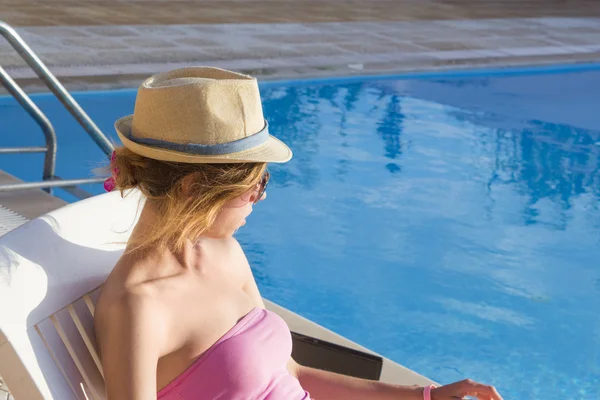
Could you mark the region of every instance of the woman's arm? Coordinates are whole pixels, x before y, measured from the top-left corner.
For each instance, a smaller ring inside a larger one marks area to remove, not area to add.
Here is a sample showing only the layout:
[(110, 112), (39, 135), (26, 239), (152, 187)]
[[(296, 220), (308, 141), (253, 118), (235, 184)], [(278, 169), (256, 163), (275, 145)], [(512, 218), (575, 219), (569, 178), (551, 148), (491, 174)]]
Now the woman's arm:
[[(421, 400), (425, 399), (423, 387), (394, 385), (346, 376), (299, 365), (291, 358), (287, 367), (292, 375), (296, 376), (304, 389), (308, 391), (315, 400)], [(452, 400), (461, 399), (468, 396), (475, 397), (482, 400), (502, 400), (501, 396), (493, 386), (485, 385), (467, 379), (462, 381), (432, 389), (430, 393), (431, 400)]]
[(104, 373), (108, 400), (143, 400), (156, 399), (157, 387), (156, 388), (157, 365), (164, 336), (162, 326), (158, 325), (151, 306), (147, 301), (135, 295), (127, 295), (127, 299), (108, 305), (103, 311), (101, 323), (97, 325), (97, 333), (100, 345), (100, 350)]
[(291, 374), (296, 376), (300, 382), (302, 387), (311, 394), (311, 397), (317, 400), (363, 400), (367, 399), (372, 400), (423, 400), (423, 388), (415, 386), (404, 386), (388, 384), (381, 382), (356, 378), (308, 367), (302, 366), (291, 359), (288, 365)]

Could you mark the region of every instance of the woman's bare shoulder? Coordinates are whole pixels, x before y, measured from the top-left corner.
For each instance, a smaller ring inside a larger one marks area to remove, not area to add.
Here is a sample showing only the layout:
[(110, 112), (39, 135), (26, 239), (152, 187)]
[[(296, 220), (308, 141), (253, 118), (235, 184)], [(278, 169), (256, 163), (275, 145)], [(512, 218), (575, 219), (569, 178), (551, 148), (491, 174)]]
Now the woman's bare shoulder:
[(147, 349), (152, 348), (152, 352), (160, 356), (171, 353), (181, 347), (184, 338), (177, 326), (178, 313), (174, 311), (168, 299), (170, 290), (158, 287), (154, 284), (147, 283), (128, 287), (108, 287), (106, 291), (101, 293), (98, 300), (94, 317), (95, 332), (100, 352), (111, 351), (121, 348), (123, 343), (130, 337), (132, 345), (137, 345), (142, 338)]
[(155, 301), (154, 297), (149, 290), (141, 285), (133, 287), (116, 287), (109, 282), (101, 289), (96, 306), (94, 316), (95, 326), (98, 333), (107, 328), (116, 326), (121, 322), (133, 323), (134, 322), (142, 324), (151, 323), (150, 316), (160, 313), (161, 306)]
[(164, 327), (168, 322), (168, 314), (160, 293), (166, 290), (162, 279), (153, 280), (147, 279), (132, 279), (127, 273), (123, 273), (116, 267), (102, 287), (96, 305), (94, 320), (96, 331), (100, 336), (108, 329), (113, 329), (121, 324), (137, 324), (141, 330), (154, 325), (161, 320)]

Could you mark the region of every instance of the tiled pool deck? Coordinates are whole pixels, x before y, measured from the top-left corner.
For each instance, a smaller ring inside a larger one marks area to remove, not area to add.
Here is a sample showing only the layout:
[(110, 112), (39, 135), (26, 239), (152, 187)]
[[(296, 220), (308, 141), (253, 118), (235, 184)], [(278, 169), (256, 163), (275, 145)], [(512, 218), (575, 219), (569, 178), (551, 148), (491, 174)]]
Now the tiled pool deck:
[(375, 21), (428, 20), (453, 19), (457, 20), (491, 18), (560, 17), (579, 17), (600, 16), (600, 4), (595, 0), (379, 0), (168, 0), (0, 0), (0, 15), (11, 24), (22, 26), (50, 26), (146, 24), (259, 23)]
[[(363, 1), (336, 0), (324, 2), (299, 0), (185, 1), (158, 2), (149, 0), (77, 2), (70, 0), (28, 1), (16, 0), (0, 0), (0, 17), (14, 25), (32, 47), (70, 89), (133, 87), (150, 74), (174, 67), (203, 64), (239, 70), (269, 79), (389, 73), (454, 68), (596, 61), (600, 59), (600, 1), (525, 1), (521, 2), (497, 1)], [(7, 44), (2, 42), (0, 46), (0, 63), (32, 91), (41, 88), (33, 73)]]

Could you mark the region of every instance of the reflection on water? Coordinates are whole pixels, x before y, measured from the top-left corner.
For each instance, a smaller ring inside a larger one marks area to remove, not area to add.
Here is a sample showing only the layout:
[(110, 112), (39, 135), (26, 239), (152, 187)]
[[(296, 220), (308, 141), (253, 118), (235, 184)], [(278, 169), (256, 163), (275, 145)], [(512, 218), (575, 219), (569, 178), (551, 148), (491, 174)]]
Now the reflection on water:
[[(598, 173), (600, 166), (600, 130), (588, 130), (566, 125), (532, 119), (514, 121), (494, 115), (494, 110), (484, 113), (448, 107), (443, 111), (446, 122), (454, 126), (462, 126), (467, 123), (475, 130), (471, 138), (478, 154), (473, 154), (473, 158), (486, 157), (493, 166), (487, 183), (489, 187), (497, 184), (514, 185), (515, 190), (528, 198), (527, 206), (535, 205), (542, 198), (548, 198), (564, 209), (569, 209), (571, 197), (588, 193), (598, 198), (600, 194), (600, 180)], [(355, 83), (350, 85), (304, 86), (294, 86), (270, 88), (263, 91), (264, 102), (274, 134), (289, 143), (295, 152), (299, 176), (287, 170), (280, 171), (280, 184), (287, 185), (290, 180), (310, 187), (310, 182), (317, 177), (318, 171), (312, 163), (312, 158), (319, 150), (319, 140), (328, 135), (338, 135), (345, 138), (358, 129), (375, 132), (383, 144), (382, 155), (390, 159), (384, 166), (391, 173), (399, 172), (402, 167), (394, 162), (400, 162), (403, 151), (402, 135), (404, 122), (425, 124), (429, 123), (427, 115), (407, 116), (402, 109), (403, 104), (419, 100), (402, 97), (384, 84)], [(474, 86), (484, 88), (489, 80), (481, 79), (474, 83), (467, 80), (447, 80), (441, 82), (455, 87)], [(340, 176), (346, 175), (348, 163), (353, 160), (341, 157), (337, 160)], [(321, 118), (330, 118), (338, 122), (324, 131)], [(371, 125), (355, 126), (351, 121), (362, 117), (370, 121)], [(356, 115), (366, 103), (373, 105), (364, 115)], [(533, 217), (527, 223), (535, 223), (535, 210), (529, 209), (523, 213)], [(344, 148), (352, 147), (348, 140), (341, 140), (340, 145)], [(329, 107), (322, 107), (325, 101)]]
[[(296, 155), (290, 164), (272, 167), (274, 179), (269, 201), (258, 206), (252, 222), (239, 238), (247, 249), (261, 248), (260, 258), (250, 255), (263, 294), (437, 380), (447, 382), (469, 376), (502, 387), (506, 398), (562, 399), (568, 397), (599, 398), (600, 319), (595, 312), (600, 304), (598, 260), (600, 256), (600, 178), (600, 126), (595, 127), (585, 108), (561, 100), (570, 79), (575, 88), (585, 79), (589, 88), (600, 85), (600, 72), (554, 76), (498, 78), (425, 81), (378, 81), (347, 84), (270, 86), (263, 91), (265, 110), (274, 134), (290, 144)], [(586, 103), (598, 103), (600, 95), (587, 93)], [(541, 97), (532, 87), (544, 87)], [(470, 99), (459, 98), (466, 91)]]
[[(397, 95), (392, 95), (388, 100), (385, 109), (384, 117), (377, 123), (377, 132), (384, 144), (385, 156), (395, 161), (402, 153), (402, 148), (400, 139), (401, 123), (405, 117), (402, 113), (401, 106), (401, 98)], [(400, 168), (395, 162), (386, 163), (386, 168), (392, 173), (400, 172)]]
[[(566, 209), (570, 208), (570, 198), (589, 192), (597, 196), (599, 187), (598, 170), (600, 163), (599, 131), (592, 131), (566, 125), (536, 120), (529, 121), (517, 121), (518, 128), (511, 128), (509, 121), (504, 121), (504, 126), (494, 123), (495, 129), (481, 136), (482, 141), (494, 143), (493, 148), (488, 150), (493, 153), (496, 167), (489, 183), (497, 183), (522, 185), (522, 193), (528, 195), (532, 204), (545, 197), (549, 197)], [(462, 111), (452, 113), (459, 120), (468, 121), (474, 124), (485, 124), (486, 116)]]

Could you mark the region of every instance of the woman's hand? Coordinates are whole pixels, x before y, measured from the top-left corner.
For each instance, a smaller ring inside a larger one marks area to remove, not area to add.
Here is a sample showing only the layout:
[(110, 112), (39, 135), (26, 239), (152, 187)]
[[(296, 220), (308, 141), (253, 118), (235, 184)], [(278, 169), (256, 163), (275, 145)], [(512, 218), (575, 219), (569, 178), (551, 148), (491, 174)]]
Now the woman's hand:
[(468, 379), (462, 381), (439, 387), (431, 390), (431, 400), (460, 400), (467, 396), (473, 397), (479, 400), (502, 400), (502, 398), (494, 387), (478, 383)]

